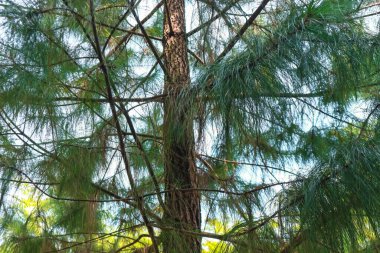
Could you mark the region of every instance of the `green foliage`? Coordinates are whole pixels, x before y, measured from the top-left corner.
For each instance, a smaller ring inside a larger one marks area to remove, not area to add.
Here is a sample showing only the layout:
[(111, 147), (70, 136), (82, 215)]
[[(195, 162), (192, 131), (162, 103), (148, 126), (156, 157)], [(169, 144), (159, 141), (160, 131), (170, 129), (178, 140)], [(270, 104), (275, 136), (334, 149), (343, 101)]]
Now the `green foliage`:
[[(171, 239), (183, 240), (189, 234), (203, 238), (203, 253), (260, 252), (378, 252), (380, 220), (380, 187), (379, 82), (380, 56), (378, 32), (369, 32), (366, 25), (376, 19), (362, 18), (371, 10), (370, 17), (376, 17), (376, 1), (342, 0), (271, 1), (235, 44), (225, 57), (217, 58), (230, 43), (257, 6), (258, 1), (187, 1), (188, 32), (194, 29), (200, 30), (187, 35), (187, 50), (190, 62), (191, 84), (171, 97), (165, 92), (164, 81), (167, 77), (160, 64), (168, 59), (160, 58), (162, 47), (163, 20), (169, 13), (159, 6), (149, 18), (144, 18), (158, 1), (134, 1), (134, 8), (129, 1), (93, 0), (93, 10), (89, 1), (8, 1), (0, 2), (0, 174), (1, 252), (139, 252), (152, 250), (151, 226), (161, 249), (166, 234), (161, 231), (170, 231)], [(196, 192), (201, 195), (202, 229), (189, 231), (188, 227), (171, 227), (179, 221), (163, 216), (165, 207), (159, 201), (168, 196), (163, 143), (187, 143), (196, 146), (190, 155), (196, 167)], [(169, 99), (176, 99), (176, 111), (184, 116), (166, 126), (169, 134), (164, 136), (164, 120)], [(193, 131), (198, 138), (182, 140), (184, 131)], [(138, 14), (143, 29), (138, 25), (131, 8)], [(355, 112), (355, 107), (362, 107), (360, 113)]]
[(301, 206), (301, 219), (305, 230), (308, 231), (310, 238), (317, 238), (337, 251), (343, 251), (349, 247), (356, 248), (360, 246), (360, 242), (366, 237), (369, 230), (377, 236), (379, 227), (378, 212), (380, 203), (377, 197), (377, 193), (379, 190), (378, 178), (379, 174), (379, 150), (377, 144), (372, 141), (361, 143), (357, 141), (352, 141), (347, 143), (343, 143), (328, 160), (320, 163), (314, 170), (304, 186), (305, 192), (304, 200)]

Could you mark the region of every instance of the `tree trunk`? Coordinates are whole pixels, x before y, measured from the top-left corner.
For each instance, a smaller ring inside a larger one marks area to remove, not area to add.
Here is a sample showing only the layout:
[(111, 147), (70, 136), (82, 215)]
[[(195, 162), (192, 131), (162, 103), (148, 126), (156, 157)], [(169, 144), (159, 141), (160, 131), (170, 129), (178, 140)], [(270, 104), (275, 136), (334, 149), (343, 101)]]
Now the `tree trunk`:
[[(165, 7), (164, 29), (163, 40), (165, 75), (165, 93), (168, 95), (164, 103), (164, 145), (165, 167), (165, 181), (167, 193), (165, 197), (166, 210), (164, 214), (164, 218), (171, 226), (181, 229), (197, 231), (200, 229), (200, 197), (197, 191), (180, 191), (184, 189), (197, 188), (194, 148), (193, 122), (189, 116), (190, 112), (189, 104), (180, 98), (181, 93), (189, 87), (190, 83), (190, 76), (188, 63), (187, 46), (185, 35), (185, 5), (184, 0), (166, 0)], [(171, 230), (173, 231), (164, 231), (162, 235), (163, 247), (165, 253), (183, 252), (184, 253), (201, 253), (201, 238)]]

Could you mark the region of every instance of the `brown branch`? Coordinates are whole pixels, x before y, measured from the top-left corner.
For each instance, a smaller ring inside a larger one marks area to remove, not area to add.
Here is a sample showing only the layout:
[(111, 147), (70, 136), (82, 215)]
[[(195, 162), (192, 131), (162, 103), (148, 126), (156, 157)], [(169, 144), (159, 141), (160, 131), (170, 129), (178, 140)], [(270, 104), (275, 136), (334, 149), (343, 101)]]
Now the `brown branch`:
[(149, 235), (143, 234), (140, 235), (130, 243), (121, 247), (114, 252), (116, 253), (121, 252), (123, 250), (134, 245), (134, 244), (139, 243), (141, 239), (145, 237), (149, 237)]
[[(153, 228), (149, 225), (149, 221), (144, 209), (143, 200), (144, 199), (140, 198), (136, 188), (126, 152), (126, 149), (123, 137), (121, 126), (119, 120), (117, 116), (116, 107), (113, 97), (111, 85), (111, 81), (106, 63), (100, 47), (99, 38), (97, 32), (95, 20), (94, 9), (94, 5), (93, 0), (89, 0), (91, 18), (92, 24), (92, 28), (94, 36), (95, 45), (94, 49), (98, 56), (101, 69), (105, 78), (106, 86), (107, 93), (112, 113), (115, 123), (116, 128), (118, 135), (120, 150), (125, 167), (131, 188), (133, 194), (137, 199), (137, 207), (139, 210), (151, 238), (155, 253), (159, 253), (158, 245), (155, 238), (155, 234)], [(135, 17), (134, 9), (131, 10)]]
[(196, 61), (200, 63), (201, 65), (205, 65), (205, 63), (196, 53), (189, 49), (187, 49), (187, 52), (196, 59)]
[(233, 0), (231, 3), (226, 6), (216, 15), (210, 19), (206, 22), (200, 25), (196, 28), (195, 28), (187, 33), (186, 36), (187, 37), (191, 36), (203, 29), (205, 27), (209, 25), (218, 19), (235, 5), (238, 1), (239, 0)]
[(326, 112), (319, 108), (313, 105), (307, 101), (303, 99), (299, 98), (295, 98), (298, 100), (304, 103), (313, 109), (327, 116), (340, 122), (344, 123), (353, 127), (361, 129), (362, 128), (352, 123), (337, 117), (331, 114)]
[[(97, 237), (93, 238), (80, 242), (76, 242), (72, 245), (64, 247), (60, 249), (44, 252), (46, 253), (50, 253), (57, 252), (66, 251), (69, 249), (71, 249), (78, 246), (92, 242), (105, 239), (112, 236), (118, 236), (116, 235), (127, 230), (125, 227), (124, 229), (120, 229), (109, 233), (103, 234)], [(140, 225), (134, 225), (136, 226), (131, 226), (127, 229), (131, 229), (133, 230), (135, 228), (140, 227)]]
[[(115, 97), (113, 98), (114, 102), (123, 102), (127, 103), (131, 102), (135, 102), (139, 103), (144, 102), (144, 103), (149, 102), (163, 102), (163, 97), (164, 99), (167, 95), (165, 94), (160, 94), (162, 95), (151, 96), (153, 97), (135, 98), (123, 98)], [(58, 101), (70, 101), (89, 102), (107, 103), (109, 102), (108, 98), (90, 98), (72, 97), (58, 97), (53, 100)]]
[(141, 31), (144, 36), (147, 43), (155, 57), (164, 73), (166, 75), (167, 72), (159, 54), (158, 53), (158, 52), (151, 40), (145, 29), (136, 12), (135, 11), (134, 6), (132, 6), (131, 9), (132, 14), (134, 17)]
[(259, 15), (261, 12), (263, 10), (270, 0), (263, 0), (262, 2), (256, 10), (245, 23), (235, 36), (229, 43), (219, 56), (217, 57), (217, 61), (221, 59), (226, 55), (228, 54), (228, 53), (235, 45), (243, 35), (246, 31), (252, 24)]
[[(151, 11), (142, 21), (141, 19), (141, 24), (143, 24), (149, 20), (161, 7), (163, 5), (163, 1), (160, 1)], [(106, 56), (106, 58), (107, 58), (117, 51), (120, 46), (129, 39), (131, 35), (129, 34), (128, 34), (122, 38), (119, 42)], [(134, 32), (139, 28), (139, 25), (135, 25), (130, 31), (129, 29), (129, 33)]]
[(371, 111), (363, 123), (363, 125), (358, 136), (358, 138), (360, 138), (366, 130), (368, 123), (371, 117), (380, 106), (380, 104), (377, 104)]
[(162, 208), (166, 208), (162, 197), (160, 193), (160, 190), (159, 185), (154, 173), (153, 167), (145, 151), (141, 142), (140, 141), (133, 124), (132, 120), (130, 116), (123, 105), (121, 105), (121, 110), (127, 121), (127, 123), (138, 148), (141, 152), (141, 154), (147, 167), (148, 171), (149, 174), (152, 179), (157, 195), (158, 200)]
[(357, 19), (369, 17), (373, 16), (378, 15), (380, 14), (380, 11), (376, 12), (375, 12), (367, 14), (360, 16), (355, 17), (352, 19)]
[(276, 170), (288, 173), (293, 175), (298, 176), (298, 175), (292, 172), (285, 169), (280, 168), (272, 166), (270, 166), (262, 164), (252, 163), (229, 160), (218, 158), (203, 154), (197, 154), (197, 157), (202, 159), (202, 156), (210, 159), (220, 161), (226, 163), (234, 164), (239, 165), (247, 165), (251, 166), (264, 167), (264, 168)]
[(104, 55), (105, 49), (106, 51), (107, 46), (113, 35), (116, 31), (118, 27), (121, 23), (128, 15), (130, 13), (130, 9), (128, 8), (127, 10), (118, 21), (117, 23), (112, 29), (103, 46), (102, 51)]
[(22, 180), (10, 179), (4, 178), (0, 178), (1, 181), (6, 181), (19, 184), (26, 184), (39, 185), (48, 186), (57, 185), (60, 183), (54, 183), (40, 182), (28, 181)]
[[(330, 91), (320, 91), (322, 92), (306, 93), (290, 93), (292, 92), (286, 93), (259, 93), (255, 96), (259, 97), (280, 98), (304, 98), (321, 97)], [(134, 102), (142, 103), (153, 102), (163, 102), (164, 98), (167, 97), (167, 94), (156, 95), (151, 97), (133, 98), (125, 98), (115, 97), (113, 98), (115, 102), (121, 102), (125, 103)], [(69, 101), (90, 102), (107, 103), (109, 99), (105, 98), (92, 98), (70, 97), (58, 97), (53, 100), (58, 101)], [(189, 50), (189, 53), (193, 56), (203, 65), (205, 64), (199, 57)], [(250, 98), (249, 96), (245, 96), (236, 96), (235, 99), (243, 99)], [(206, 97), (202, 98), (198, 98), (207, 101), (214, 99), (211, 97)]]
[(370, 8), (376, 7), (380, 6), (380, 2), (374, 2), (376, 3), (372, 3), (362, 7), (361, 9), (360, 7), (360, 11)]
[[(278, 182), (270, 184), (262, 184), (255, 187), (250, 190), (246, 191), (237, 192), (237, 191), (220, 190), (216, 189), (204, 188), (190, 188), (180, 189), (166, 190), (160, 191), (160, 194), (168, 193), (177, 191), (180, 192), (192, 192), (190, 191), (207, 192), (218, 193), (230, 195), (241, 196), (245, 196), (273, 187), (281, 185), (291, 184), (295, 183), (302, 182), (305, 180), (303, 179), (297, 179), (293, 180), (284, 182)], [(149, 197), (154, 196), (158, 193), (156, 192), (152, 192), (154, 193), (148, 193), (140, 196), (141, 198), (145, 198)], [(133, 198), (128, 198), (128, 200), (133, 200)]]
[[(109, 58), (117, 52), (121, 46), (125, 43), (134, 35), (141, 36), (145, 36), (142, 34), (135, 31), (140, 27), (137, 25), (132, 28), (132, 29), (128, 30), (117, 27), (117, 30), (127, 33), (126, 35), (122, 37), (114, 47), (105, 55), (105, 59)], [(141, 24), (143, 24), (147, 22), (161, 7), (163, 5), (163, 1), (161, 1), (147, 14), (141, 22)], [(79, 18), (91, 23), (91, 21), (89, 21), (84, 17), (78, 13), (70, 9), (68, 10), (78, 19), (77, 21), (78, 23)], [(100, 66), (100, 63), (92, 67), (84, 73), (88, 76), (96, 69)], [(101, 22), (95, 21), (97, 25), (106, 26), (104, 27), (113, 28), (115, 27), (107, 24)], [(160, 38), (149, 36), (152, 39), (162, 40)]]
[(281, 249), (280, 253), (289, 253), (293, 252), (293, 250), (299, 246), (305, 239), (305, 236), (301, 231), (296, 237), (290, 240), (290, 242)]

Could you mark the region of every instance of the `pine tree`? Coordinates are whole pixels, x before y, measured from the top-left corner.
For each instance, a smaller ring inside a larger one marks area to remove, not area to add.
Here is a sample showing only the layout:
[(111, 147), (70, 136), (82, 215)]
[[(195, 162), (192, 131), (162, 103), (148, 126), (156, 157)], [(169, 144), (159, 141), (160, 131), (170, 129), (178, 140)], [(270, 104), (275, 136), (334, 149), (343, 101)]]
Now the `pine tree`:
[(379, 123), (380, 39), (377, 25), (380, 4), (373, 0), (230, 0), (226, 1), (198, 0), (127, 1), (123, 0), (2, 0), (0, 4), (0, 172), (1, 252), (163, 252), (167, 253), (234, 252), (379, 252), (380, 212), (380, 140)]

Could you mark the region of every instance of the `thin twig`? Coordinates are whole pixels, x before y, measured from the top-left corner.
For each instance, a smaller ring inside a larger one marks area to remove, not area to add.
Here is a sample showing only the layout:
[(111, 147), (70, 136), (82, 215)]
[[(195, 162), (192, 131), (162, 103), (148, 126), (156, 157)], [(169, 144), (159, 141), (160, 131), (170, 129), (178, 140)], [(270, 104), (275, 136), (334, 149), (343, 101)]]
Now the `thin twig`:
[(263, 0), (256, 10), (245, 23), (235, 36), (232, 39), (219, 56), (217, 57), (217, 61), (218, 61), (228, 54), (228, 53), (235, 45), (243, 35), (246, 31), (252, 24), (259, 15), (261, 12), (263, 10), (270, 0)]
[[(155, 253), (159, 253), (158, 245), (155, 238), (155, 234), (153, 228), (149, 225), (149, 221), (145, 213), (143, 202), (143, 199), (139, 197), (134, 181), (130, 167), (127, 155), (125, 150), (126, 150), (125, 144), (123, 138), (121, 126), (117, 115), (115, 102), (113, 101), (112, 86), (106, 62), (101, 50), (99, 39), (97, 32), (95, 20), (94, 9), (94, 5), (93, 0), (89, 0), (91, 18), (92, 22), (92, 28), (94, 36), (95, 45), (94, 49), (98, 56), (100, 64), (100, 67), (103, 73), (105, 79), (108, 98), (112, 113), (114, 119), (119, 141), (120, 149), (131, 188), (133, 194), (137, 199), (137, 205), (148, 231), (151, 238)], [(132, 13), (135, 15), (133, 8), (131, 8)]]

